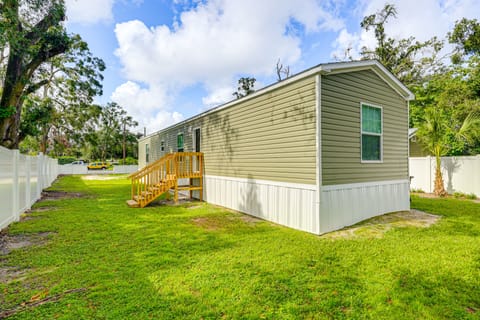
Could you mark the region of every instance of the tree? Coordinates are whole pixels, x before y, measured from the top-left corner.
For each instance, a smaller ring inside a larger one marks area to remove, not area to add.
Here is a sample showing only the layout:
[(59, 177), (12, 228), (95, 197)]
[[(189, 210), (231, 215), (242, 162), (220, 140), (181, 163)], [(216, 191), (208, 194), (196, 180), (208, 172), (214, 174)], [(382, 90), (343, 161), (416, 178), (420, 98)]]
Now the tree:
[(256, 80), (255, 78), (245, 77), (241, 77), (238, 81), (238, 86), (237, 91), (232, 94), (238, 99), (247, 95), (251, 94), (255, 92), (254, 87)]
[[(451, 126), (455, 128), (460, 128), (469, 114), (480, 114), (480, 58), (472, 55), (464, 64), (457, 64), (446, 67), (444, 72), (431, 75), (429, 81), (425, 82), (422, 86), (414, 87), (416, 100), (411, 102), (410, 107), (410, 127), (420, 127), (425, 120), (425, 111), (429, 108), (436, 108), (440, 109), (448, 120)], [(480, 152), (480, 139), (475, 140), (468, 144), (454, 139), (449, 142), (450, 147), (446, 155), (461, 155), (476, 154)]]
[(431, 154), (435, 156), (436, 161), (434, 187), (434, 193), (438, 196), (442, 197), (446, 195), (441, 169), (441, 157), (447, 155), (448, 151), (452, 148), (452, 141), (457, 141), (461, 143), (470, 143), (480, 137), (480, 115), (476, 113), (471, 113), (465, 118), (460, 127), (452, 126), (450, 119), (446, 113), (440, 107), (431, 107), (426, 110), (424, 121), (417, 132), (417, 136), (420, 141)]
[(130, 127), (134, 127), (138, 126), (138, 122), (133, 120), (132, 116), (127, 116), (125, 110), (121, 110), (123, 111), (120, 115), (120, 122), (122, 126), (122, 158), (123, 162), (121, 163), (125, 164), (126, 154), (127, 139), (129, 136), (127, 133), (127, 128)]
[[(17, 148), (19, 143), (19, 135), (22, 107), (26, 97), (46, 84), (45, 80), (35, 81), (35, 73), (42, 64), (52, 58), (67, 51), (71, 44), (71, 37), (68, 36), (64, 27), (61, 23), (65, 20), (65, 6), (62, 0), (35, 1), (31, 0), (5, 0), (0, 3), (0, 28), (2, 32), (0, 38), (0, 46), (2, 54), (2, 59), (6, 59), (6, 68), (1, 75), (3, 88), (0, 100), (0, 144), (8, 148)], [(7, 51), (9, 58), (5, 57)]]
[[(52, 130), (64, 132), (78, 143), (84, 133), (92, 129), (89, 125), (91, 119), (99, 116), (98, 108), (92, 105), (94, 97), (102, 94), (102, 83), (103, 77), (101, 73), (105, 68), (104, 62), (100, 59), (92, 56), (86, 43), (78, 36), (72, 36), (72, 42), (67, 52), (57, 56), (42, 64), (38, 69), (35, 76), (37, 81), (43, 81), (45, 84), (42, 89), (27, 97), (21, 123), (19, 137), (20, 142), (28, 135), (38, 137), (42, 153), (46, 153), (49, 138)], [(45, 112), (38, 112), (38, 108), (46, 108)]]
[(416, 41), (414, 37), (397, 40), (391, 37), (388, 37), (385, 31), (385, 26), (390, 18), (395, 18), (397, 14), (395, 6), (391, 4), (387, 4), (380, 12), (364, 17), (360, 25), (366, 31), (373, 29), (377, 43), (374, 49), (363, 47), (361, 51), (361, 55), (362, 59), (375, 59), (379, 61), (405, 84), (408, 86), (417, 85), (421, 85), (426, 75), (434, 71), (442, 66), (441, 60), (438, 56), (439, 51), (443, 48), (443, 42), (434, 37), (424, 42)]
[[(280, 58), (277, 62), (276, 67), (277, 81), (281, 81), (284, 79), (288, 78), (290, 75), (290, 67), (288, 66), (282, 66), (284, 65), (280, 63)], [(283, 74), (283, 78), (282, 76)]]
[(453, 31), (448, 33), (449, 42), (455, 44), (456, 44), (456, 51), (452, 58), (452, 62), (457, 63), (461, 62), (463, 55), (480, 54), (480, 23), (475, 19), (470, 20), (465, 18), (463, 18), (455, 24)]
[(98, 148), (100, 151), (100, 156), (103, 161), (109, 156), (111, 157), (121, 153), (117, 151), (119, 146), (122, 146), (121, 152), (124, 161), (126, 154), (126, 142), (131, 139), (132, 134), (127, 131), (128, 127), (138, 126), (137, 122), (133, 120), (121, 106), (114, 102), (111, 102), (102, 108), (102, 112), (97, 133), (98, 135)]

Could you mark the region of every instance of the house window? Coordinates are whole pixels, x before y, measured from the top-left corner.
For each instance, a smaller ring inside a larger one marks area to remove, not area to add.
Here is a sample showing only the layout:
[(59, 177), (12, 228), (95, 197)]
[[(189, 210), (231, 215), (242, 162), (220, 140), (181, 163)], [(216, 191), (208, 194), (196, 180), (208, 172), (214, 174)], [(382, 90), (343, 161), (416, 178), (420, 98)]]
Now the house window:
[(160, 144), (160, 148), (162, 152), (165, 150), (165, 143), (163, 139)]
[(382, 108), (366, 104), (361, 104), (361, 146), (362, 144), (361, 153), (361, 160), (365, 162), (377, 162), (382, 161), (382, 143), (383, 139), (382, 116)]
[(146, 144), (145, 147), (145, 155), (146, 163), (150, 162), (149, 161), (149, 144)]
[(183, 152), (184, 150), (184, 137), (183, 133), (179, 133), (177, 136), (177, 152)]

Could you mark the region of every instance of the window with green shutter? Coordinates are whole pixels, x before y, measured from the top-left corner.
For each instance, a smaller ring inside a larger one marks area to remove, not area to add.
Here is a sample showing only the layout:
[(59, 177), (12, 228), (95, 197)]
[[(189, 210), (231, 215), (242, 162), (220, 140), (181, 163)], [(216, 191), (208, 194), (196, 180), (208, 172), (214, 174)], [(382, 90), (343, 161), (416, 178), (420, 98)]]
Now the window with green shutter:
[(177, 135), (177, 152), (183, 152), (184, 150), (184, 137), (183, 133), (181, 133)]
[(383, 137), (382, 114), (382, 109), (383, 108), (366, 104), (361, 104), (361, 142), (362, 146), (361, 151), (361, 158), (362, 162), (377, 162), (382, 161), (382, 147)]

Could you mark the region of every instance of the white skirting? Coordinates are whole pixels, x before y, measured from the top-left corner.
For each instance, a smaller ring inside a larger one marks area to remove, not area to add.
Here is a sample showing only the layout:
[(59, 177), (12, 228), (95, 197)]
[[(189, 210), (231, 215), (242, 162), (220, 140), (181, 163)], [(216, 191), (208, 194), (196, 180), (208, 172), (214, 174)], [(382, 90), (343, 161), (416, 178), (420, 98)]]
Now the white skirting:
[(316, 185), (309, 185), (241, 178), (210, 176), (206, 175), (204, 178), (204, 200), (210, 203), (222, 206), (236, 210), (270, 221), (296, 229), (318, 234), (319, 232), (318, 228), (319, 224), (315, 201), (316, 189)]
[(395, 181), (385, 181), (342, 185), (326, 186), (322, 186), (321, 190), (320, 213), (320, 233), (324, 233), (336, 230), (356, 223), (369, 218), (391, 212), (407, 210), (410, 210), (409, 189), (409, 180), (397, 180)]
[[(316, 201), (316, 186), (281, 182), (206, 175), (204, 179), (204, 200), (210, 203), (236, 210), (273, 222), (296, 229), (316, 234), (321, 234), (343, 228), (369, 218), (391, 212), (410, 210), (409, 191), (409, 180), (386, 181), (328, 186), (321, 187), (320, 206)], [(198, 192), (194, 192), (194, 196), (198, 198)]]

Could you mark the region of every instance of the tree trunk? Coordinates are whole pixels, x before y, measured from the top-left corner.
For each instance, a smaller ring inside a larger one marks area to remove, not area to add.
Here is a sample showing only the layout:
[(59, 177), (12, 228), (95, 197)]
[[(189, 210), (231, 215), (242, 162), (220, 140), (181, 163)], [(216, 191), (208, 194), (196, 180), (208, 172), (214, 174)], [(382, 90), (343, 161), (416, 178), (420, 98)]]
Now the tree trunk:
[(21, 77), (23, 69), (20, 57), (14, 53), (10, 53), (3, 90), (0, 102), (0, 114), (4, 116), (0, 120), (0, 145), (12, 149), (18, 148), (19, 140), (19, 132), (21, 112), (21, 108), (23, 101), (22, 94), (26, 84)]
[(447, 193), (444, 187), (444, 183), (441, 170), (441, 159), (438, 155), (436, 158), (435, 178), (434, 185), (434, 194), (440, 197), (444, 197), (448, 194)]

